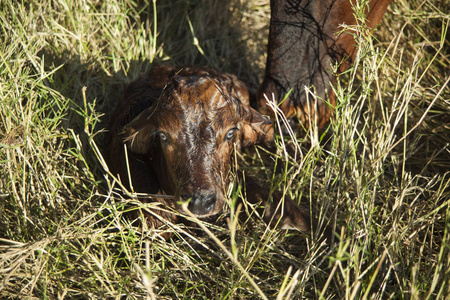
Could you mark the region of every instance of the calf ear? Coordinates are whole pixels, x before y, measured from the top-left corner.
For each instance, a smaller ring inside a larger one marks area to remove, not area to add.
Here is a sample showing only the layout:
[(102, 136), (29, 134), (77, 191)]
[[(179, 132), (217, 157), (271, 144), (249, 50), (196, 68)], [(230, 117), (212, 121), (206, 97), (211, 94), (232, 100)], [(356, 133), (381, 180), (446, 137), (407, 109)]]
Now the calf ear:
[(127, 145), (130, 150), (135, 153), (144, 154), (148, 152), (151, 146), (152, 142), (154, 138), (154, 134), (156, 130), (155, 126), (152, 124), (151, 119), (154, 109), (151, 107), (142, 112), (129, 123), (125, 126), (121, 134), (122, 139)]
[(241, 103), (238, 108), (240, 117), (242, 121), (242, 139), (241, 143), (242, 147), (247, 147), (256, 144), (264, 144), (269, 145), (273, 142), (274, 136), (274, 130), (272, 122), (266, 118), (254, 109), (247, 105)]

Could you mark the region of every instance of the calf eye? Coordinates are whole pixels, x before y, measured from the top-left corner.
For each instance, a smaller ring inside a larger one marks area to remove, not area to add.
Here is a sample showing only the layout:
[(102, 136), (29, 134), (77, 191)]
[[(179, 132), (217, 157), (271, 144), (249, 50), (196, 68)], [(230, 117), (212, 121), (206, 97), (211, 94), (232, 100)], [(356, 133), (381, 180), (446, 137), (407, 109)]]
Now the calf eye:
[(235, 128), (230, 129), (225, 136), (225, 140), (230, 141), (233, 139), (236, 129), (237, 130), (239, 129), (235, 127)]
[(168, 138), (166, 134), (162, 132), (159, 132), (157, 133), (159, 138), (161, 142), (167, 142)]

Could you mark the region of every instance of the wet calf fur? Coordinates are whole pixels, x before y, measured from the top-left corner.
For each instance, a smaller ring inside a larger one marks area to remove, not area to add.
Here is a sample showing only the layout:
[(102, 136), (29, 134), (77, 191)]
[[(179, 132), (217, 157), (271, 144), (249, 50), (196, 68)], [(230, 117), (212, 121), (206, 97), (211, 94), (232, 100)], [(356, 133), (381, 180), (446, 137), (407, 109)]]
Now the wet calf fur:
[[(137, 192), (154, 194), (173, 195), (173, 199), (160, 197), (147, 199), (148, 201), (159, 202), (178, 210), (180, 201), (189, 201), (188, 209), (197, 216), (202, 217), (214, 215), (222, 211), (230, 181), (231, 156), (233, 151), (256, 144), (267, 144), (273, 140), (273, 128), (271, 123), (259, 113), (249, 106), (249, 96), (245, 85), (234, 76), (227, 74), (220, 74), (210, 68), (177, 68), (164, 66), (155, 68), (145, 77), (129, 85), (126, 90), (112, 117), (106, 141), (108, 163), (113, 174), (117, 174), (123, 183)], [(280, 228), (295, 228), (305, 232), (309, 232), (309, 217), (290, 199), (282, 214), (276, 210), (278, 202), (268, 205), (264, 219), (268, 221), (275, 215), (274, 225), (281, 216)], [(247, 193), (252, 202), (265, 201), (269, 197), (255, 181), (248, 180)], [(177, 217), (169, 212), (153, 211), (172, 222), (177, 222)], [(153, 214), (146, 214), (147, 221), (152, 227), (162, 224)]]

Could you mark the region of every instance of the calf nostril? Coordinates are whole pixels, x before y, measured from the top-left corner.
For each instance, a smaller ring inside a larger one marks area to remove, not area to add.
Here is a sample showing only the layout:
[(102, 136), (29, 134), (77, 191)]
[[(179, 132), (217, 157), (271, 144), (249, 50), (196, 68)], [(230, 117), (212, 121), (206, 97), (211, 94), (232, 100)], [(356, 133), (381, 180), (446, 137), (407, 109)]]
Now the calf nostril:
[(189, 204), (188, 205), (188, 209), (193, 213), (200, 216), (202, 215), (206, 215), (212, 213), (214, 210), (217, 198), (216, 194), (212, 193), (205, 195), (191, 195), (193, 196), (184, 195), (182, 196), (183, 200), (190, 200)]
[(213, 211), (216, 203), (216, 198), (217, 200), (216, 194), (208, 194), (202, 201), (204, 206), (207, 211), (209, 212)]

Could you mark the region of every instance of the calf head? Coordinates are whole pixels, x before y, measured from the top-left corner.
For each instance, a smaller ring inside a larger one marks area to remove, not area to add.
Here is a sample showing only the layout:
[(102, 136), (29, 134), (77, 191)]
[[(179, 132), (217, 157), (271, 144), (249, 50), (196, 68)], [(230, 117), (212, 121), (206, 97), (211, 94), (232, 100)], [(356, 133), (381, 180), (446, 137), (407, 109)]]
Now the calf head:
[(145, 156), (155, 174), (162, 193), (175, 196), (175, 201), (189, 201), (188, 209), (198, 216), (209, 216), (222, 210), (230, 180), (231, 155), (233, 150), (259, 143), (267, 143), (273, 139), (273, 128), (271, 123), (255, 110), (240, 101), (216, 79), (206, 75), (186, 77), (174, 76), (163, 90), (159, 98), (153, 105), (142, 112), (128, 124), (124, 128), (121, 134), (127, 145), (128, 151)]

